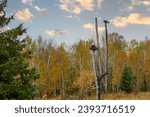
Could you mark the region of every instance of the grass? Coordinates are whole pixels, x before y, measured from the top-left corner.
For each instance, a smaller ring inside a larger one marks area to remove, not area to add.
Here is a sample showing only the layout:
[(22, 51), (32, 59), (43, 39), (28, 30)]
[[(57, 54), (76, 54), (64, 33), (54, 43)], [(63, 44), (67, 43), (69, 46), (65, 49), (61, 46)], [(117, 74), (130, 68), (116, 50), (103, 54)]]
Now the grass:
[[(135, 94), (133, 93), (127, 93), (129, 94), (121, 92), (119, 93), (112, 93), (102, 94), (102, 100), (150, 100), (150, 92), (144, 92)], [(49, 98), (37, 99), (40, 100), (80, 100), (78, 98), (74, 98), (64, 97), (59, 96), (54, 98)], [(95, 100), (95, 96), (91, 96), (93, 97), (84, 97), (83, 100)]]
[(145, 92), (143, 93), (144, 92), (136, 94), (132, 93), (127, 94), (125, 93), (120, 93), (106, 94), (102, 95), (102, 99), (107, 100), (150, 100), (150, 92)]

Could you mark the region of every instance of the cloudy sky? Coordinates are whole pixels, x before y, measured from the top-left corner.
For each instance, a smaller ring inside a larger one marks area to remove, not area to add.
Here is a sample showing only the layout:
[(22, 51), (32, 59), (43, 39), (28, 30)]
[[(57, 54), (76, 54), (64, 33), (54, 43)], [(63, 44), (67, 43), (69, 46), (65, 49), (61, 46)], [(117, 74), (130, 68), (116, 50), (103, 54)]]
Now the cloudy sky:
[(99, 31), (101, 35), (104, 33), (104, 25), (103, 20), (106, 19), (110, 21), (108, 28), (109, 32), (117, 32), (124, 36), (128, 40), (135, 39), (139, 40), (143, 40), (147, 37), (150, 37), (150, 0), (8, 0), (8, 6), (6, 9), (8, 14), (15, 14), (16, 20), (12, 21), (8, 28), (16, 27), (20, 23), (24, 23), (24, 27), (28, 28), (28, 34), (35, 39), (40, 35), (46, 39), (53, 39), (56, 43), (60, 43), (64, 42), (68, 44), (68, 45), (72, 44), (80, 39), (95, 38), (94, 27), (94, 20), (97, 16), (99, 20)]

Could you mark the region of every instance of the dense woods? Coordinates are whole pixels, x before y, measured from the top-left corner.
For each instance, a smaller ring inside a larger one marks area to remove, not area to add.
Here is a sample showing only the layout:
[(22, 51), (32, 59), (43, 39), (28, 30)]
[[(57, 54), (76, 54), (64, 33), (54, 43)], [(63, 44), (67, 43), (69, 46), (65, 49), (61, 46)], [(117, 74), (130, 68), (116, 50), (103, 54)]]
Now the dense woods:
[[(29, 35), (23, 39), (20, 37), (25, 33), (26, 29), (25, 30), (21, 24), (16, 28), (2, 32), (2, 28), (10, 22), (14, 16), (7, 18), (4, 9), (6, 5), (6, 1), (0, 3), (0, 12), (4, 14), (0, 16), (0, 99), (87, 99), (87, 97), (94, 97), (95, 99), (95, 85), (93, 68), (92, 59), (92, 54), (90, 50), (91, 45), (95, 43), (95, 39), (90, 39), (86, 40), (82, 39), (72, 45), (68, 46), (64, 43), (57, 45), (54, 40), (48, 39), (44, 39), (40, 36), (36, 39), (32, 39)], [(143, 41), (136, 41), (136, 39), (129, 41), (121, 35), (115, 32), (113, 33), (109, 33), (108, 38), (108, 68), (109, 72), (107, 80), (107, 92), (105, 92), (105, 88), (102, 84), (101, 87), (102, 93), (117, 93), (121, 92), (137, 94), (141, 92), (149, 92), (150, 90), (150, 39), (143, 39)], [(105, 47), (103, 45), (103, 37), (100, 40), (101, 45), (102, 45), (100, 49), (101, 53), (101, 65), (104, 66)]]
[[(28, 40), (31, 48), (34, 50), (33, 59), (30, 61), (34, 67), (36, 67), (41, 75), (40, 79), (37, 82), (39, 94), (38, 96), (42, 98), (46, 96), (48, 98), (59, 96), (67, 96), (68, 98), (74, 96), (82, 99), (83, 98), (89, 96), (95, 96), (95, 89), (94, 76), (92, 64), (92, 57), (91, 52), (89, 48), (93, 42), (92, 39), (86, 40), (81, 40), (70, 47), (66, 47), (66, 45), (62, 44), (58, 46), (55, 45), (52, 40), (48, 42), (40, 37), (31, 42), (31, 38)], [(136, 40), (132, 40), (129, 42), (126, 41), (125, 38), (117, 33), (110, 33), (109, 36), (109, 72), (107, 83), (108, 81), (108, 93), (117, 92), (115, 93), (122, 91), (128, 93), (134, 92), (135, 93), (146, 91), (150, 91), (150, 78), (149, 76), (150, 70), (149, 66), (150, 62), (150, 57), (148, 53), (150, 48), (150, 40), (148, 39), (143, 41), (137, 42)], [(101, 48), (101, 53), (103, 56), (103, 48)]]

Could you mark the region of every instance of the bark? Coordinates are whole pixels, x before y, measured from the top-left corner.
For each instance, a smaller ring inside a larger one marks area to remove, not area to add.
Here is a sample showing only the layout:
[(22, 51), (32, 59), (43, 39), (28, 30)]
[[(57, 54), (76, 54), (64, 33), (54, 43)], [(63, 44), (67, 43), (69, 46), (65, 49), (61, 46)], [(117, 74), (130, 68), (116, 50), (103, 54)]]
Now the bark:
[(109, 72), (105, 72), (105, 73), (99, 76), (100, 82), (108, 73)]
[[(98, 22), (96, 17), (95, 20), (95, 29), (96, 33), (97, 47), (98, 48), (97, 53), (97, 61), (99, 62), (96, 63), (98, 67), (97, 68), (97, 72), (95, 67), (96, 80), (95, 78), (96, 92), (96, 99), (99, 100), (101, 99), (101, 91), (100, 84), (101, 84), (99, 79), (98, 76), (98, 75), (102, 73), (101, 63), (100, 54), (101, 54), (100, 51), (100, 44), (99, 39), (98, 26)], [(95, 63), (95, 57), (94, 59), (94, 65)], [(96, 65), (95, 66), (96, 68)]]
[(147, 83), (145, 78), (145, 74), (144, 77), (144, 90), (146, 93), (147, 89)]
[[(107, 23), (105, 23), (105, 72), (108, 72), (108, 34), (107, 27)], [(104, 79), (105, 85), (105, 92), (107, 92), (107, 83), (108, 75), (106, 75)]]
[(101, 62), (100, 55), (101, 55), (100, 48), (99, 36), (98, 29), (98, 22), (96, 17), (95, 19), (95, 23), (96, 37), (97, 43), (98, 51), (97, 49), (98, 54), (98, 58), (97, 56), (98, 62), (98, 66), (99, 70), (98, 73), (101, 74), (102, 72)]
[(64, 74), (63, 65), (61, 63), (61, 93), (63, 97), (65, 94), (65, 89), (64, 78)]
[(100, 100), (100, 96), (101, 98), (99, 91), (100, 93), (99, 87), (97, 75), (96, 71), (95, 58), (95, 54), (96, 53), (92, 52), (92, 58), (93, 68), (95, 79), (96, 93), (96, 100)]
[[(93, 67), (95, 78), (96, 92), (96, 100), (100, 100), (101, 98), (101, 89), (102, 79), (108, 74), (108, 70), (107, 69), (108, 69), (108, 65), (107, 65), (108, 63), (108, 59), (107, 61), (108, 57), (106, 57), (106, 63), (105, 61), (106, 67), (105, 65), (106, 69), (107, 70), (103, 73), (102, 72), (101, 62), (101, 58), (100, 55), (101, 57), (100, 48), (99, 36), (98, 31), (98, 22), (96, 17), (95, 19), (95, 27), (96, 33), (97, 47), (97, 60), (95, 57), (95, 53), (93, 52), (95, 52), (93, 49), (92, 57)], [(106, 53), (106, 56), (108, 56), (108, 53)]]

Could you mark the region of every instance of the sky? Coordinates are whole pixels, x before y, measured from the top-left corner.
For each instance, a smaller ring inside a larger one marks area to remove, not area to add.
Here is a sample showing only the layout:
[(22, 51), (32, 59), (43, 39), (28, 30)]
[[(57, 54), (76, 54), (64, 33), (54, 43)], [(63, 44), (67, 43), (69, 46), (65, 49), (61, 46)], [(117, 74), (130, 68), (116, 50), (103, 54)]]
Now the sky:
[(27, 34), (31, 36), (33, 39), (37, 39), (39, 35), (46, 39), (53, 39), (57, 44), (64, 43), (70, 45), (82, 39), (86, 40), (90, 38), (95, 38), (95, 17), (98, 17), (99, 33), (101, 37), (104, 33), (104, 25), (103, 20), (107, 20), (111, 23), (108, 24), (108, 33), (116, 32), (124, 36), (127, 41), (134, 39), (139, 40), (137, 41), (143, 40), (147, 37), (150, 37), (150, 0), (8, 0), (8, 5), (6, 9), (8, 15), (14, 14), (15, 18), (10, 24), (7, 28), (13, 28), (17, 26), (21, 23), (23, 23), (25, 28), (27, 28)]

